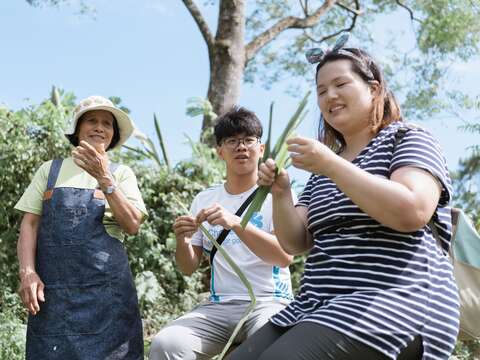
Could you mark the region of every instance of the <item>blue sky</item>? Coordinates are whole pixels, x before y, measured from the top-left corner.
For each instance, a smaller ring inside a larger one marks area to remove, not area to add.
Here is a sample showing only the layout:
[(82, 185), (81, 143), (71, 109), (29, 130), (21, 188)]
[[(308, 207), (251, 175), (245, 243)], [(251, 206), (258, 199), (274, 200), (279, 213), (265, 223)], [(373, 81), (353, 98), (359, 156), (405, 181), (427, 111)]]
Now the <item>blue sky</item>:
[[(3, 49), (0, 70), (0, 102), (12, 109), (18, 109), (30, 103), (37, 103), (48, 97), (52, 85), (74, 92), (78, 99), (94, 94), (119, 96), (132, 111), (131, 115), (140, 130), (155, 139), (152, 116), (153, 112), (157, 113), (173, 162), (190, 157), (190, 148), (185, 143), (184, 132), (197, 139), (202, 119), (186, 117), (185, 110), (187, 99), (194, 96), (205, 96), (208, 84), (208, 61), (206, 47), (193, 21), (181, 2), (176, 0), (99, 0), (87, 2), (96, 6), (96, 17), (76, 14), (78, 6), (32, 8), (23, 0), (1, 0), (0, 5), (0, 43)], [(288, 118), (295, 110), (298, 100), (285, 93), (286, 80), (266, 91), (258, 84), (243, 86), (240, 104), (254, 110), (266, 125), (270, 101), (276, 101), (275, 118), (278, 123), (275, 133), (279, 134)], [(428, 121), (417, 122), (426, 127), (437, 137), (443, 148), (450, 168), (455, 168), (460, 157), (465, 156), (467, 147), (479, 142), (476, 136), (458, 130), (461, 120), (452, 116), (443, 115)], [(479, 95), (478, 85), (480, 78), (480, 59), (476, 58), (466, 64), (458, 63), (451, 68), (449, 76), (452, 87)], [(319, 113), (313, 95), (308, 107), (310, 113), (298, 131), (301, 135), (314, 136)], [(376, 25), (381, 29), (376, 40), (380, 48), (386, 40), (381, 34), (401, 28), (404, 22), (410, 22), (406, 13), (397, 14), (394, 22), (384, 21)], [(306, 174), (294, 170), (293, 176), (303, 183), (306, 178)], [(215, 21), (215, 14), (211, 12), (206, 16), (212, 25)], [(313, 83), (305, 82), (304, 89), (313, 87)], [(468, 118), (479, 114), (462, 114)]]

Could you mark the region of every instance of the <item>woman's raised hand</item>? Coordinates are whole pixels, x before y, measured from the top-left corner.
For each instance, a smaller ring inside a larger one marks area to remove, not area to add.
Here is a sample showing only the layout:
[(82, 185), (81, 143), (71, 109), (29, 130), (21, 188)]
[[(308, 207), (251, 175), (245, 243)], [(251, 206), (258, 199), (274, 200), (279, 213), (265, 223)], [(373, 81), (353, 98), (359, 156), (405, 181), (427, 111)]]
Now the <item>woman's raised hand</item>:
[(108, 166), (109, 162), (107, 153), (104, 150), (102, 146), (95, 147), (85, 141), (81, 141), (79, 145), (72, 150), (72, 156), (75, 163), (80, 167), (86, 171), (92, 176), (97, 179), (100, 184), (111, 181), (112, 176), (110, 173)]
[(258, 172), (258, 180), (257, 182), (259, 186), (271, 186), (271, 194), (277, 194), (281, 193), (285, 191), (290, 191), (290, 183), (289, 179), (288, 174), (284, 168), (276, 174), (277, 170), (277, 167), (273, 159), (269, 158), (265, 162), (260, 164)]
[(321, 175), (328, 175), (330, 169), (335, 160), (338, 156), (329, 148), (320, 142), (314, 139), (298, 136), (288, 139), (287, 141), (288, 147), (288, 151), (291, 152), (290, 156), (292, 161), (292, 165), (300, 169), (302, 169), (314, 174)]

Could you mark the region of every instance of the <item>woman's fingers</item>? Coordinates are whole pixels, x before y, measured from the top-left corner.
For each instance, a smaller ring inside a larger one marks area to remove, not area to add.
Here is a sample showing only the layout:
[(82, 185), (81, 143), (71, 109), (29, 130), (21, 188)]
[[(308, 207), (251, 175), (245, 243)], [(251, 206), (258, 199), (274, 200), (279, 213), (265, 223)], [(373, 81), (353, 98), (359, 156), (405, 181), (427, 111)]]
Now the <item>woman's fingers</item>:
[(294, 156), (302, 153), (306, 151), (308, 147), (306, 146), (308, 145), (292, 144), (290, 145), (288, 145), (287, 150), (291, 153), (290, 156)]
[(87, 155), (95, 157), (97, 156), (99, 152), (95, 147), (91, 145), (87, 142), (83, 140), (82, 140), (79, 145), (81, 145), (78, 147), (81, 152)]
[(42, 283), (40, 283), (38, 287), (37, 294), (37, 299), (42, 302), (45, 302), (44, 289), (44, 284)]
[(19, 292), (22, 302), (24, 306), (28, 311), (34, 315), (40, 311), (39, 301), (44, 302), (45, 300), (44, 289), (44, 285), (37, 273), (34, 272), (27, 274), (22, 278), (20, 287)]
[(33, 302), (29, 302), (27, 309), (31, 314), (36, 315), (36, 310), (35, 310)]
[(301, 145), (305, 145), (309, 143), (312, 139), (305, 137), (300, 136), (297, 136), (289, 138), (286, 142), (287, 144), (288, 145), (296, 144)]
[(86, 168), (86, 165), (83, 158), (77, 157), (79, 156), (72, 152), (73, 158), (74, 163), (81, 168), (84, 169)]
[(29, 289), (30, 295), (30, 300), (31, 306), (34, 312), (35, 315), (40, 309), (37, 298), (37, 290), (38, 284), (35, 282), (34, 282), (30, 285)]
[(93, 153), (92, 150), (88, 149), (83, 146), (77, 146), (72, 152), (73, 155), (74, 153), (76, 157), (81, 159), (85, 161), (91, 161), (96, 158), (97, 153), (96, 152), (93, 147)]

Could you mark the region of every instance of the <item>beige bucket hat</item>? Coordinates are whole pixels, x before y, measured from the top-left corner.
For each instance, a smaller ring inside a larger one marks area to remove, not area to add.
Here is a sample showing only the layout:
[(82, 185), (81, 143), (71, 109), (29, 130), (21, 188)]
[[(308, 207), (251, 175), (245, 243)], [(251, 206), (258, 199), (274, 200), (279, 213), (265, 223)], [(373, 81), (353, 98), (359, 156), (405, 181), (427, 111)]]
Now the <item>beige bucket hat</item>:
[(134, 124), (126, 113), (115, 106), (111, 101), (104, 97), (93, 95), (81, 100), (79, 104), (75, 107), (71, 121), (65, 133), (67, 138), (75, 133), (76, 128), (78, 121), (83, 114), (89, 111), (96, 110), (102, 110), (109, 111), (116, 119), (120, 134), (118, 143), (112, 149), (118, 149), (126, 142), (133, 132), (135, 128)]

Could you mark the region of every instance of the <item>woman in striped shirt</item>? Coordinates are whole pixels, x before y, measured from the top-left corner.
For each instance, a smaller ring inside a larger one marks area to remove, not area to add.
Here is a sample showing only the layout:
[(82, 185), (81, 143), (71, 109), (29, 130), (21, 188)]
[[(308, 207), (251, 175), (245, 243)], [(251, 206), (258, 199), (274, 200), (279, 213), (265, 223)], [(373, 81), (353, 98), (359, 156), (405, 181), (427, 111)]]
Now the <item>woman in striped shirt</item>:
[[(297, 136), (288, 141), (293, 166), (313, 173), (295, 206), (291, 197), (289, 178), (284, 169), (275, 177), (275, 163), (270, 159), (260, 166), (259, 185), (272, 185), (274, 231), (283, 248), (290, 254), (309, 252), (299, 293), (294, 301), (230, 355), (229, 360), (246, 359), (304, 360), (315, 359), (447, 359), (453, 350), (458, 330), (458, 297), (451, 266), (445, 254), (449, 246), (451, 234), (450, 208), (451, 184), (443, 155), (437, 143), (427, 131), (404, 123), (396, 100), (387, 87), (381, 69), (369, 55), (360, 49), (339, 47), (321, 56), (316, 69), (317, 97), (322, 116), (319, 141)], [(437, 244), (429, 224), (432, 219), (442, 243)]]

